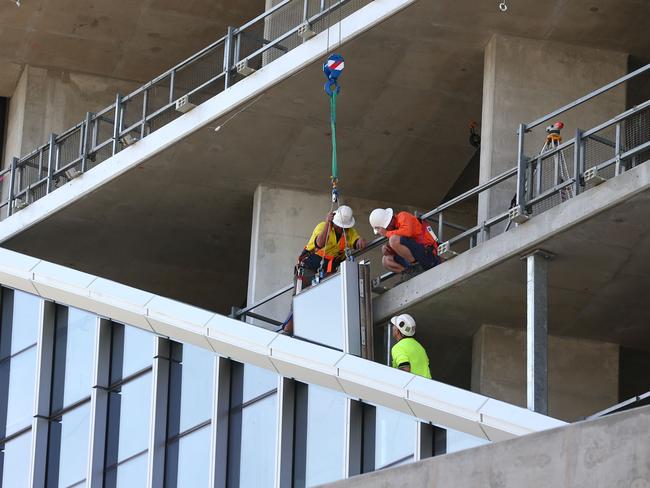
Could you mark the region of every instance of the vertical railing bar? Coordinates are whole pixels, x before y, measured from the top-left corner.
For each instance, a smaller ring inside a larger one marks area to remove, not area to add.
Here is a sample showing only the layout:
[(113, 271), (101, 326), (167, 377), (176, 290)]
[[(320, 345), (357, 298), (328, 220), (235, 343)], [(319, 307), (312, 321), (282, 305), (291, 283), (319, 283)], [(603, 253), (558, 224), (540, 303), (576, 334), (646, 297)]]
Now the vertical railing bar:
[(56, 157), (55, 152), (56, 148), (55, 141), (56, 135), (51, 133), (49, 142), (48, 165), (48, 174), (46, 186), (46, 194), (49, 194), (53, 189), (53, 178), (55, 161)]
[(305, 22), (308, 18), (308, 8), (309, 0), (304, 0), (303, 5), (303, 22)]
[(149, 93), (149, 89), (145, 89), (143, 94), (142, 111), (142, 123), (140, 133), (140, 139), (143, 139), (145, 136), (146, 128), (147, 120), (146, 122), (148, 105)]
[(121, 131), (121, 103), (122, 97), (119, 92), (116, 96), (114, 116), (113, 127), (113, 136), (112, 151), (112, 155), (115, 155), (119, 150), (119, 135)]
[(88, 157), (92, 143), (90, 140), (91, 136), (91, 132), (92, 118), (93, 114), (87, 111), (84, 126), (83, 137), (83, 148), (82, 157), (81, 172), (84, 173), (87, 168), (87, 163)]
[(18, 159), (17, 157), (13, 157), (11, 163), (10, 176), (9, 189), (8, 202), (7, 215), (10, 216), (13, 214), (13, 202), (15, 190), (15, 180), (16, 170)]
[(580, 192), (580, 182), (582, 177), (580, 165), (580, 161), (582, 156), (582, 146), (584, 142), (582, 138), (582, 131), (578, 128), (575, 133), (574, 156), (574, 185), (573, 183), (574, 191), (574, 195), (577, 196)]
[(437, 236), (440, 243), (444, 242), (443, 231), (443, 214), (441, 211), (438, 215), (438, 234)]
[(42, 178), (43, 174), (43, 151), (42, 147), (40, 148), (39, 149), (38, 170), (38, 178), (36, 179), (40, 180)]
[(618, 176), (621, 171), (621, 161), (620, 157), (621, 151), (621, 123), (617, 121), (615, 128), (615, 157), (616, 159), (614, 176)]
[[(538, 195), (542, 193), (542, 175), (543, 161), (541, 156), (536, 160), (535, 166), (533, 170), (535, 173), (535, 195)], [(557, 155), (553, 157), (557, 165)]]
[[(224, 45), (224, 88), (226, 89), (230, 86), (232, 82), (231, 77), (232, 57), (233, 45), (233, 37), (234, 27), (228, 26), (226, 39)], [(242, 36), (239, 33), (238, 36)]]
[(175, 100), (174, 97), (174, 92), (175, 76), (176, 72), (173, 68), (170, 73), (170, 77), (169, 98), (169, 103), (171, 103)]
[(524, 153), (525, 124), (520, 123), (518, 131), (517, 165), (518, 166), (517, 177), (517, 194), (516, 203), (518, 207), (520, 207), (522, 213), (525, 213), (526, 201), (525, 189), (526, 185), (527, 169), (527, 162)]

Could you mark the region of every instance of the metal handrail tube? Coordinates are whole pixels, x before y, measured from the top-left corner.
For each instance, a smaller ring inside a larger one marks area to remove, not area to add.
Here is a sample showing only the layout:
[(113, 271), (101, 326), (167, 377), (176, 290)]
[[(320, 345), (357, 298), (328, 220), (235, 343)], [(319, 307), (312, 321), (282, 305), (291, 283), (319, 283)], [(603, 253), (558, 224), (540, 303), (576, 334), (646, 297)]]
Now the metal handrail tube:
[(478, 234), (482, 230), (482, 225), (478, 225), (473, 227), (458, 235), (452, 238), (447, 241), (450, 245), (464, 240), (468, 238)]
[(56, 170), (53, 174), (54, 177), (63, 176), (67, 170), (68, 170), (81, 162), (82, 158), (81, 155), (74, 160), (68, 163), (64, 166)]
[(39, 152), (48, 148), (49, 148), (49, 143), (40, 146), (36, 149), (19, 159), (18, 163), (21, 164), (32, 158), (38, 154)]
[(268, 323), (275, 326), (279, 326), (283, 325), (283, 323), (274, 319), (252, 312), (248, 312), (243, 316), (263, 321), (264, 322)]
[(588, 138), (604, 145), (614, 148), (616, 147), (616, 143), (607, 139), (603, 137), (593, 134), (589, 136), (584, 137), (586, 138), (584, 139)]
[(636, 106), (601, 124), (583, 133), (583, 137), (589, 137), (598, 132), (624, 120), (649, 107), (650, 107), (650, 100)]
[(565, 112), (578, 106), (614, 88), (623, 83), (650, 70), (650, 63), (644, 66), (592, 92), (548, 114), (525, 125), (525, 130), (529, 131), (534, 128)]
[(646, 150), (650, 149), (650, 141), (649, 141), (636, 147), (611, 158), (595, 166), (599, 170), (604, 169), (620, 160), (626, 159), (631, 157)]
[(291, 283), (267, 296), (256, 303), (239, 310), (233, 313), (233, 317), (240, 317), (243, 315), (245, 315), (252, 310), (276, 298), (289, 291), (293, 290), (295, 284)]
[(545, 200), (550, 197), (557, 194), (561, 190), (566, 187), (572, 186), (575, 182), (575, 178), (571, 178), (559, 184), (558, 184), (542, 193), (532, 198), (528, 202), (528, 204), (531, 205), (538, 203)]
[(57, 136), (56, 141), (57, 143), (61, 142), (77, 130), (81, 129), (86, 121), (82, 121)]
[[(442, 225), (445, 226), (449, 227), (455, 230), (464, 231), (468, 230), (468, 228), (460, 225), (449, 222), (443, 220), (443, 221)], [(433, 223), (439, 223), (439, 219), (435, 219), (428, 217), (430, 218), (422, 219), (423, 220), (427, 220)]]
[(555, 155), (571, 146), (575, 143), (575, 138), (566, 141), (562, 143), (555, 148), (544, 153), (535, 155), (536, 156), (531, 157), (529, 162), (532, 161), (543, 160)]

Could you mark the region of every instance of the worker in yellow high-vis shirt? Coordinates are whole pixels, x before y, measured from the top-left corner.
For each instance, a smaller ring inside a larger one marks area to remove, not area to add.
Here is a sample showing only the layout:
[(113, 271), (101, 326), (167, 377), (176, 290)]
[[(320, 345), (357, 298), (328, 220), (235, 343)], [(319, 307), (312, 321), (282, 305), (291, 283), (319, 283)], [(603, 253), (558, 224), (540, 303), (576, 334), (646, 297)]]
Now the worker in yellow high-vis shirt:
[(426, 378), (431, 379), (431, 375), (429, 367), (429, 358), (424, 348), (414, 337), (416, 329), (416, 323), (412, 316), (408, 314), (402, 314), (389, 319), (392, 326), (392, 335), (396, 342), (391, 351), (392, 363), (392, 367), (400, 369)]

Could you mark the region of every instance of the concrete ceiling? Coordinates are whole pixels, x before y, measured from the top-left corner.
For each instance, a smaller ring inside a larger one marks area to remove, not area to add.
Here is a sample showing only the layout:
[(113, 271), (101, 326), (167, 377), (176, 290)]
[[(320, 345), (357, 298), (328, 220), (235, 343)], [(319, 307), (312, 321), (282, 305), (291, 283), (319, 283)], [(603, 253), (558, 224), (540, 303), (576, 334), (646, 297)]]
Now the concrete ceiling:
[[(539, 247), (556, 255), (549, 265), (549, 334), (610, 342), (637, 349), (650, 350), (650, 228), (647, 221), (650, 210), (650, 191), (645, 191), (617, 206), (609, 209), (586, 221), (543, 242)], [(470, 338), (482, 324), (524, 329), (526, 322), (526, 263), (518, 258), (512, 258), (429, 298), (408, 309), (424, 327), (418, 328), (423, 342), (440, 342), (440, 336)]]
[[(272, 89), (217, 133), (206, 127), (103, 188), (8, 242), (7, 247), (221, 312), (245, 300), (253, 191), (260, 182), (326, 191), (329, 173), (328, 101), (322, 92), (322, 73), (316, 64)], [(646, 11), (644, 0), (578, 0), (541, 3), (534, 0), (510, 0), (508, 13), (498, 12), (497, 1), (420, 2), (341, 48), (347, 60), (339, 106), (339, 135), (342, 194), (371, 199), (395, 201), (430, 209), (448, 193), (475, 151), (467, 142), (469, 120), (480, 120), (484, 47), (493, 32), (556, 40), (636, 53), (639, 57), (650, 55), (645, 35), (650, 20), (637, 13)], [(68, 26), (67, 40), (76, 32), (92, 32), (108, 51), (88, 51), (82, 39), (79, 45), (17, 41), (13, 48), (0, 51), (0, 57), (18, 62), (49, 62), (72, 69), (129, 78), (150, 78), (213, 39), (236, 16), (252, 17), (262, 10), (245, 1), (247, 16), (241, 2), (184, 2), (183, 7), (174, 7), (170, 1), (151, 1), (140, 3), (138, 21), (117, 22), (117, 13), (133, 4), (122, 0), (101, 15), (121, 28), (102, 41), (99, 28), (73, 26), (94, 20), (55, 22), (57, 29)], [(41, 0), (42, 7), (30, 15), (8, 3), (0, 8), (0, 25), (34, 36), (42, 35), (35, 18), (49, 26), (43, 8), (79, 13), (72, 0)], [(90, 53), (75, 60), (39, 55), (45, 43), (50, 50), (62, 45), (64, 52)], [(91, 3), (98, 12), (105, 7)], [(220, 12), (232, 16), (221, 20)], [(171, 20), (154, 22), (160, 16)]]
[(240, 25), (264, 11), (264, 0), (109, 0), (22, 0), (20, 8), (11, 0), (0, 0), (0, 96), (10, 96), (23, 64), (88, 73), (116, 78), (143, 82), (165, 70), (225, 34), (228, 25)]

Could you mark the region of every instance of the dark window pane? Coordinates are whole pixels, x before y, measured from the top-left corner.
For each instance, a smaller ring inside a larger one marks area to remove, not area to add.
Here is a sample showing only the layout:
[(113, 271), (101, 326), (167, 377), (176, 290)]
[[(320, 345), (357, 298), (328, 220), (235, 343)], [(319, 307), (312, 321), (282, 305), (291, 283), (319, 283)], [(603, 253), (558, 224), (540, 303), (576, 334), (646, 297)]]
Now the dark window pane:
[(178, 488), (188, 488), (209, 487), (210, 438), (211, 434), (211, 426), (208, 425), (199, 430), (185, 436), (176, 441), (178, 452), (178, 462), (175, 476), (176, 482), (169, 480), (168, 486)]
[(312, 486), (338, 480), (343, 478), (343, 456), (345, 440), (346, 408), (346, 397), (339, 393), (316, 386), (310, 384), (308, 391), (308, 409), (306, 468), (306, 486)]
[(86, 477), (89, 430), (90, 403), (86, 403), (63, 415), (60, 421), (50, 423), (50, 438), (48, 468), (48, 486), (54, 487), (65, 488), (82, 484)]
[(21, 488), (28, 487), (31, 440), (32, 435), (30, 431), (6, 443), (4, 447), (3, 457), (2, 478), (2, 487)]
[(37, 342), (38, 327), (39, 323), (41, 298), (19, 291), (13, 291), (13, 312), (11, 342), (11, 355)]
[(36, 357), (36, 345), (20, 353), (11, 358), (0, 363), (0, 382), (8, 392), (6, 427), (6, 436), (30, 425), (33, 417), (33, 410), (35, 383)]

